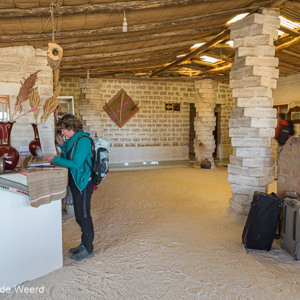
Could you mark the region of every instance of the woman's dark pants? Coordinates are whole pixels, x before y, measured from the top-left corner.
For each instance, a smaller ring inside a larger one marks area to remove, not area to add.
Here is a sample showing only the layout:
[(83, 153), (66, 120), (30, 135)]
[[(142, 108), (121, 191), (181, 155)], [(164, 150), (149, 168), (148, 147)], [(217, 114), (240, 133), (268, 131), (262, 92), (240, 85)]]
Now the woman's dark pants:
[(94, 231), (92, 219), (90, 212), (91, 208), (91, 197), (94, 190), (94, 185), (91, 179), (85, 189), (81, 192), (77, 187), (73, 179), (72, 175), (69, 175), (69, 185), (72, 192), (74, 208), (75, 217), (76, 221), (79, 225), (82, 233), (81, 238), (82, 243), (88, 252), (91, 253), (93, 252)]

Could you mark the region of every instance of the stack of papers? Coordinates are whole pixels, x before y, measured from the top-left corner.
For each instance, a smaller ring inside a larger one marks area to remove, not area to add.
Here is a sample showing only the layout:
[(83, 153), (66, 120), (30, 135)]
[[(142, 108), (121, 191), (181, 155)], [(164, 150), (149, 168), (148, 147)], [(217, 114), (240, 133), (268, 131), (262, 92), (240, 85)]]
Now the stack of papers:
[(32, 167), (45, 166), (50, 166), (51, 164), (51, 163), (46, 161), (44, 162), (32, 162), (28, 164), (28, 167)]

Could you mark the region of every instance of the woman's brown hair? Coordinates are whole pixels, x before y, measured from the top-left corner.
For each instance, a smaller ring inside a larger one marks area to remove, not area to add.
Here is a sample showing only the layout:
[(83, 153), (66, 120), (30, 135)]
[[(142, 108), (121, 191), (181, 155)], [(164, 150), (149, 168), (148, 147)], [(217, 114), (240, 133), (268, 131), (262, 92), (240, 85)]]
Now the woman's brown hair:
[(56, 127), (57, 129), (61, 129), (74, 130), (75, 132), (83, 130), (83, 126), (81, 121), (76, 117), (72, 114), (65, 114), (67, 115), (63, 115), (59, 121), (57, 122)]

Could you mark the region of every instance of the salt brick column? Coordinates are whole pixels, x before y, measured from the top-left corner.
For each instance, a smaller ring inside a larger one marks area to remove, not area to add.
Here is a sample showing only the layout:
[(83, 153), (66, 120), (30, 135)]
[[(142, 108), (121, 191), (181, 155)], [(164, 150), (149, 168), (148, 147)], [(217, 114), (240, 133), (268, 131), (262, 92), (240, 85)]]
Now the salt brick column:
[(200, 140), (205, 146), (206, 157), (211, 163), (212, 168), (215, 167), (214, 161), (212, 156), (215, 149), (215, 142), (213, 132), (216, 126), (216, 119), (214, 114), (214, 110), (216, 105), (216, 93), (214, 87), (214, 81), (210, 79), (207, 79), (195, 82), (195, 100), (196, 116), (194, 119), (194, 123), (195, 137), (194, 141), (195, 161), (195, 166), (199, 166), (204, 159), (204, 154), (203, 149), (199, 147)]
[(92, 135), (103, 136), (104, 129), (103, 116), (103, 108), (104, 102), (101, 96), (101, 80), (94, 78), (90, 78), (88, 79), (84, 78), (80, 78), (78, 82), (79, 87), (81, 90), (81, 97), (78, 106), (80, 115), (84, 125), (85, 125), (85, 130), (89, 131)]
[(272, 89), (276, 88), (279, 72), (276, 68), (278, 64), (278, 58), (274, 58), (275, 52), (274, 42), (278, 36), (277, 30), (280, 25), (278, 9), (263, 9), (258, 13), (252, 14), (231, 26), (231, 38), (234, 42), (234, 46), (237, 50), (235, 59), (230, 74), (230, 85), (235, 102), (235, 107), (232, 111), (229, 123), (229, 133), (234, 152), (230, 157), (230, 163), (228, 167), (228, 179), (231, 184), (232, 197), (229, 201), (230, 207), (240, 214), (248, 214), (254, 191), (266, 191), (269, 184), (273, 181), (274, 167), (274, 160), (271, 156), (271, 139), (274, 135), (277, 122), (276, 117), (276, 111), (273, 107)]

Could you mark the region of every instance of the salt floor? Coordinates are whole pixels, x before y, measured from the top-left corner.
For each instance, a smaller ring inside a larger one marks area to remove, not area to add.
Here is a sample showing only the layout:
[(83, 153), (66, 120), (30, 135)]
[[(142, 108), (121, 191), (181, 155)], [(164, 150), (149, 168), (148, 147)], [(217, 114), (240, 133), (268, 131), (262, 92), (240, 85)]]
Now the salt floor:
[[(95, 257), (81, 262), (73, 262), (69, 257), (68, 249), (80, 243), (79, 229), (73, 217), (63, 220), (63, 238), (64, 266), (60, 269), (42, 277), (22, 284), (27, 287), (44, 287), (44, 293), (22, 294), (15, 293), (0, 295), (0, 299), (105, 299), (109, 300), (158, 299), (172, 300), (176, 299), (300, 299), (300, 262), (296, 261), (279, 246), (279, 241), (275, 242), (270, 252), (246, 251), (241, 243), (241, 236), (246, 217), (238, 216), (228, 208), (228, 200), (231, 194), (225, 166), (211, 170), (188, 168), (180, 168), (118, 172), (110, 172), (108, 178), (101, 183), (99, 190), (94, 193), (92, 212), (95, 229)], [(276, 182), (270, 186), (270, 191), (276, 191)]]

